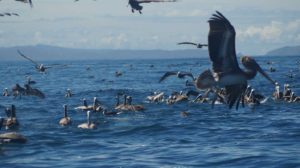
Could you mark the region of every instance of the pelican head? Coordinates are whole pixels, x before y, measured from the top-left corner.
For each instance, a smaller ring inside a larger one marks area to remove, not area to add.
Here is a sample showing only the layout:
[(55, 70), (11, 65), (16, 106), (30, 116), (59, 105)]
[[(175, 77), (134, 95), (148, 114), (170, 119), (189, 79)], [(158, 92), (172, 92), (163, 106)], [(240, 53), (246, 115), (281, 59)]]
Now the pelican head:
[(244, 65), (246, 69), (250, 70), (250, 72), (247, 77), (250, 79), (254, 78), (255, 77), (257, 72), (259, 72), (261, 74), (268, 80), (273, 84), (276, 85), (276, 82), (269, 77), (263, 69), (259, 66), (255, 60), (255, 59), (252, 58), (248, 56), (243, 56), (241, 59), (242, 64)]

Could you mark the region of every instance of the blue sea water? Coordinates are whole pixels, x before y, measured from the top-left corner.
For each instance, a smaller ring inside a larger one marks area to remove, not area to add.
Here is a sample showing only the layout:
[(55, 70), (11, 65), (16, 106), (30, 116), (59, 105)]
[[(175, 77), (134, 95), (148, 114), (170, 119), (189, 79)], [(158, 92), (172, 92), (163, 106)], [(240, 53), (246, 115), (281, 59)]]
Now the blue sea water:
[[(185, 81), (177, 78), (169, 78), (162, 83), (158, 83), (159, 78), (167, 71), (174, 70), (191, 71), (196, 75), (209, 68), (211, 64), (207, 58), (197, 59), (153, 60), (83, 61), (42, 62), (46, 64), (60, 63), (69, 65), (65, 67), (59, 67), (48, 69), (48, 74), (41, 74), (35, 71), (30, 62), (0, 62), (0, 88), (10, 88), (17, 83), (23, 84), (26, 80), (25, 76), (30, 75), (37, 83), (33, 87), (38, 88), (46, 94), (46, 98), (24, 97), (17, 99), (10, 97), (0, 97), (0, 104), (5, 106), (16, 105), (18, 118), (21, 125), (17, 131), (28, 138), (28, 142), (24, 144), (5, 144), (0, 146), (0, 157), (1, 167), (57, 167), (61, 166), (72, 167), (300, 167), (300, 103), (274, 102), (271, 98), (264, 104), (254, 107), (247, 106), (238, 110), (229, 110), (226, 105), (216, 105), (213, 110), (210, 104), (203, 104), (183, 103), (172, 105), (146, 103), (146, 97), (155, 91), (162, 91), (169, 95), (172, 91), (189, 90), (185, 86)], [(112, 109), (115, 103), (115, 97), (118, 92), (123, 92), (133, 97), (133, 104), (143, 104), (147, 110), (140, 112), (133, 112), (123, 113), (116, 116), (106, 117), (101, 114), (95, 114), (92, 119), (98, 123), (98, 128), (94, 130), (78, 130), (77, 125), (86, 121), (86, 116), (84, 112), (74, 110), (74, 108), (82, 103), (82, 98), (86, 98), (91, 105), (93, 97), (97, 97), (106, 107)], [(272, 78), (281, 84), (288, 83), (296, 94), (300, 96), (299, 63), (300, 57), (255, 57), (264, 70), (268, 70), (270, 66), (265, 63), (269, 61), (274, 61), (273, 67), (278, 71), (272, 73), (268, 72)], [(270, 97), (275, 88), (259, 74), (250, 84), (259, 92)], [(69, 104), (69, 114), (73, 121), (72, 125), (68, 127), (61, 127), (58, 123), (63, 114), (63, 104)], [(71, 88), (75, 95), (70, 98), (64, 98), (66, 88)], [(294, 79), (290, 79), (285, 75), (291, 70), (296, 74)], [(115, 71), (122, 71), (123, 75), (118, 78), (114, 76)], [(187, 111), (190, 115), (186, 117), (179, 115), (183, 111)], [(5, 116), (5, 112), (1, 109), (0, 116)], [(90, 66), (90, 70), (85, 69)]]

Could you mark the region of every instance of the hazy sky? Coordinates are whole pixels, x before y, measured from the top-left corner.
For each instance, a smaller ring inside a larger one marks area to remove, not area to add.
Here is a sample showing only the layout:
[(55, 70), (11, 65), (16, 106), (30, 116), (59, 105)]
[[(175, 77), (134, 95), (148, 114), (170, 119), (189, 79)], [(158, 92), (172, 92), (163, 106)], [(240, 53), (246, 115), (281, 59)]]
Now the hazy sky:
[(237, 51), (245, 54), (252, 55), (263, 54), (268, 50), (287, 45), (300, 45), (300, 0), (253, 0), (249, 1), (233, 0), (181, 0), (175, 3), (158, 3), (144, 4), (143, 15), (136, 13), (132, 14), (129, 7), (126, 7), (128, 0), (82, 0), (76, 3), (72, 0), (33, 0), (34, 4), (33, 10), (26, 4), (12, 0), (2, 0), (0, 3), (0, 12), (15, 12), (20, 14), (20, 17), (0, 17), (0, 46), (5, 47), (25, 45), (31, 45), (44, 44), (64, 47), (79, 48), (118, 49), (169, 49), (167, 50), (192, 48), (189, 46), (185, 47), (176, 45), (177, 42), (184, 41), (207, 42), (208, 25), (207, 21), (211, 15), (215, 10), (219, 10), (229, 19), (236, 29), (237, 35)]

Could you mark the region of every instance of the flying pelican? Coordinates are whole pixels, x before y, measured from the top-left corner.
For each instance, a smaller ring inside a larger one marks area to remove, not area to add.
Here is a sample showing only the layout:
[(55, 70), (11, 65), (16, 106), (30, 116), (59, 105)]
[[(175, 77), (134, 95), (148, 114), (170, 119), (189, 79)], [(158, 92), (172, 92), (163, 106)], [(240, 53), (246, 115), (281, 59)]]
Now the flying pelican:
[(213, 73), (209, 70), (204, 71), (196, 80), (196, 85), (198, 89), (204, 89), (216, 87), (225, 87), (227, 102), (230, 109), (236, 102), (236, 109), (238, 109), (240, 100), (242, 99), (242, 104), (244, 104), (243, 96), (247, 86), (247, 81), (254, 78), (258, 72), (260, 73), (273, 84), (276, 84), (262, 69), (252, 57), (246, 56), (242, 57), (241, 60), (242, 64), (245, 66), (246, 70), (241, 70), (238, 64), (237, 59), (235, 48), (235, 35), (236, 35), (234, 27), (231, 24), (220, 12), (216, 11), (216, 13), (209, 19), (210, 31), (208, 37), (208, 46), (210, 59), (212, 62), (212, 67)]
[(193, 45), (197, 47), (197, 48), (201, 48), (209, 46), (206, 44), (197, 43), (199, 44), (191, 42), (182, 42), (180, 43), (176, 43), (179, 45), (185, 45), (183, 44), (189, 45)]
[(83, 123), (79, 125), (78, 124), (78, 128), (85, 129), (96, 129), (96, 124), (95, 124), (90, 121), (90, 115), (91, 111), (87, 111), (87, 123)]
[(68, 112), (66, 111), (68, 111), (66, 103), (64, 106), (63, 104), (64, 110), (64, 116), (59, 122), (60, 125), (62, 126), (66, 126), (71, 124), (71, 122), (72, 122), (70, 117), (68, 117)]
[(127, 7), (129, 5), (130, 5), (132, 9), (133, 10), (131, 10), (133, 14), (135, 11), (135, 10), (139, 11), (140, 15), (141, 14), (143, 13), (141, 12), (143, 8), (143, 6), (139, 5), (143, 3), (159, 2), (175, 2), (178, 0), (129, 0), (128, 3)]
[(19, 55), (28, 60), (34, 64), (35, 64), (35, 67), (38, 72), (40, 72), (45, 73), (47, 69), (51, 68), (55, 66), (57, 67), (58, 66), (64, 67), (68, 65), (57, 65), (45, 66), (44, 64), (40, 64), (33, 60), (27, 56), (26, 56), (18, 50), (16, 51), (20, 54)]
[(173, 71), (169, 71), (171, 72), (167, 72), (160, 78), (159, 83), (160, 83), (168, 77), (174, 75), (178, 76), (177, 77), (182, 79), (183, 78), (186, 76), (188, 76), (192, 78), (194, 82), (195, 79), (191, 72), (185, 72), (177, 71), (179, 72)]
[(33, 5), (32, 0), (14, 0), (17, 1), (25, 3), (29, 3), (29, 4), (31, 7), (32, 9)]

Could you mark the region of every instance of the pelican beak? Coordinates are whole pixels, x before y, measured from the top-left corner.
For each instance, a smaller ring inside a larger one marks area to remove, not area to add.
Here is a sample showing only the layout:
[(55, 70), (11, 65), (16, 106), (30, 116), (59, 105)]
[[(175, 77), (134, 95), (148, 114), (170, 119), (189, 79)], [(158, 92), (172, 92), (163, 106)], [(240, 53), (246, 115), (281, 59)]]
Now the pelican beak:
[(257, 69), (258, 71), (259, 72), (268, 80), (273, 84), (276, 85), (277, 82), (270, 78), (268, 74), (263, 70), (262, 69), (259, 65)]

